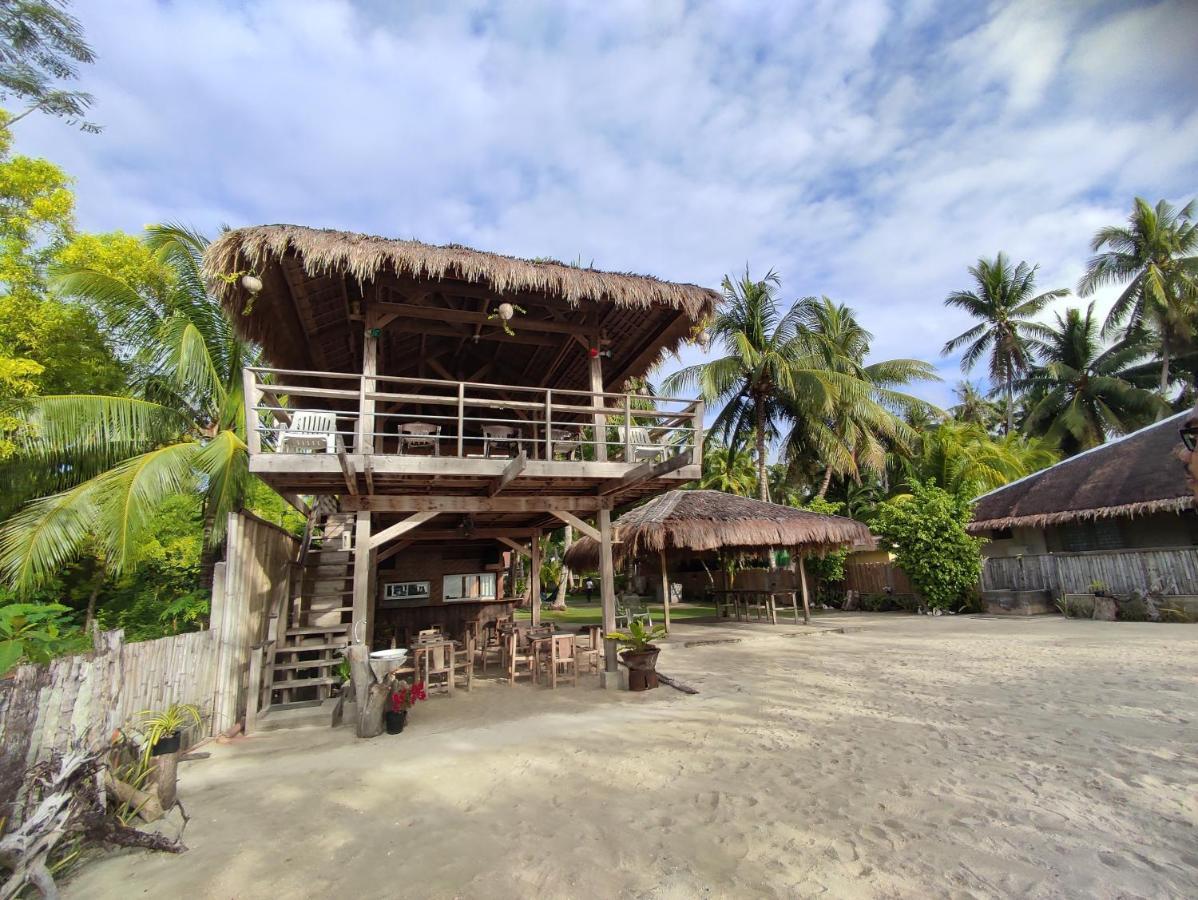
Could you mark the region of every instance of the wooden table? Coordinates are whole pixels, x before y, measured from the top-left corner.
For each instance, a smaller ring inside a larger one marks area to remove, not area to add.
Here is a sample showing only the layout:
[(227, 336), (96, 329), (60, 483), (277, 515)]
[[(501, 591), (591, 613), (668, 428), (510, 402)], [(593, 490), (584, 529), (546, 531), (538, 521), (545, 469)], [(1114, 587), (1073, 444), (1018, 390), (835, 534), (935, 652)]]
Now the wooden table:
[[(777, 598), (789, 596), (795, 623), (799, 622), (796, 589), (758, 589), (742, 588), (740, 589), (713, 589), (709, 592), (715, 597), (717, 615), (726, 615), (728, 607), (731, 607), (738, 621), (748, 618), (748, 602), (755, 597), (764, 599), (765, 613), (771, 624), (777, 624)], [(758, 621), (761, 621), (761, 608), (759, 604), (758, 611)]]

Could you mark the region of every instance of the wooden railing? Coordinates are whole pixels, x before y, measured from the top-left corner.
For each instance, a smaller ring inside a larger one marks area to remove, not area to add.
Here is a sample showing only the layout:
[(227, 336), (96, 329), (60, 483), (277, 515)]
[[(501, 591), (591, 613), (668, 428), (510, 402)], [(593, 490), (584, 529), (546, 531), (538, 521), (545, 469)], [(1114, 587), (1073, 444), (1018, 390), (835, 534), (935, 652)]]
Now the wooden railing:
[(253, 453), (333, 452), (468, 457), (511, 457), (523, 452), (529, 459), (646, 462), (690, 452), (696, 465), (700, 462), (704, 407), (698, 400), (630, 393), (591, 392), (525, 386), (251, 367), (244, 371), (249, 449)]

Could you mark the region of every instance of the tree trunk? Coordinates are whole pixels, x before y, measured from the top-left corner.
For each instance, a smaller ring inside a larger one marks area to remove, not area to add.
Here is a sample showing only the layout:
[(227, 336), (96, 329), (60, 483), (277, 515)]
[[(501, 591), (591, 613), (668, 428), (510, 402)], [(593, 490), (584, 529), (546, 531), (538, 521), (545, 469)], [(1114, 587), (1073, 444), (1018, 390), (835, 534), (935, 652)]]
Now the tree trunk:
[(763, 399), (759, 396), (755, 398), (756, 439), (757, 465), (759, 482), (758, 487), (758, 498), (763, 501), (769, 502), (769, 492), (767, 476), (766, 454), (765, 411)]
[(1013, 429), (1013, 378), (1009, 371), (1006, 377), (1006, 398), (1007, 402), (1006, 417), (1006, 429), (1005, 434), (1010, 435)]
[(567, 606), (567, 594), (571, 577), (570, 569), (564, 564), (564, 554), (569, 551), (573, 541), (573, 527), (567, 524), (564, 529), (563, 562), (556, 595), (553, 605), (554, 610), (565, 610)]
[(84, 629), (85, 633), (90, 634), (95, 617), (96, 602), (103, 580), (102, 576), (98, 574), (89, 595), (85, 618), (85, 625)]
[(1162, 359), (1160, 381), (1159, 389), (1162, 397), (1166, 396), (1169, 382), (1170, 366), (1170, 351), (1168, 338), (1162, 335)]
[(817, 494), (820, 499), (824, 499), (830, 487), (830, 483), (832, 476), (832, 470), (830, 466), (826, 467), (821, 486)]

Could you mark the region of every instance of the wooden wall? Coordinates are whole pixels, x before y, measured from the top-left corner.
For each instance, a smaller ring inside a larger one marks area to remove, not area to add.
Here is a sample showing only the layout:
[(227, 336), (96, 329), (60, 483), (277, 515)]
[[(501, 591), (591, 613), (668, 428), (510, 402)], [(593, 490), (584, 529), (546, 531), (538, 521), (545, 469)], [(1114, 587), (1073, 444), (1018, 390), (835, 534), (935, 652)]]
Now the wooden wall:
[(417, 543), (384, 562), (377, 572), (377, 610), (383, 609), (385, 584), (399, 582), (430, 581), (430, 604), (443, 603), (443, 575), (490, 572), (498, 574), (497, 589), (502, 597), (505, 579), (503, 575), (502, 556), (499, 546), (492, 541), (464, 545), (460, 544), (439, 545), (428, 543)]
[(1198, 547), (1126, 550), (1044, 554), (1016, 557), (991, 557), (984, 561), (982, 584), (983, 590), (1051, 590), (1056, 597), (1066, 593), (1088, 593), (1093, 581), (1102, 581), (1107, 591), (1115, 594), (1148, 593), (1170, 596), (1198, 594)]
[(887, 594), (902, 596), (914, 595), (917, 593), (905, 572), (892, 562), (855, 562), (851, 559), (846, 562), (844, 588), (862, 595)]

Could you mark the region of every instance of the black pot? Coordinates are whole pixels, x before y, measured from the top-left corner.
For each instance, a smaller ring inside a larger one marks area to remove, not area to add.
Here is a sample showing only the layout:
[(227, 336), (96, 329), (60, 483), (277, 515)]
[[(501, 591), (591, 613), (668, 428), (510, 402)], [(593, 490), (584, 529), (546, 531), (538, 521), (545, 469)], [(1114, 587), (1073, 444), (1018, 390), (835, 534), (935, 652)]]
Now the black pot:
[(178, 730), (162, 737), (152, 746), (150, 756), (158, 756), (178, 752), (181, 744), (181, 734)]
[(397, 712), (389, 711), (385, 711), (385, 726), (387, 734), (401, 734), (405, 727), (408, 714), (408, 710), (404, 709)]

